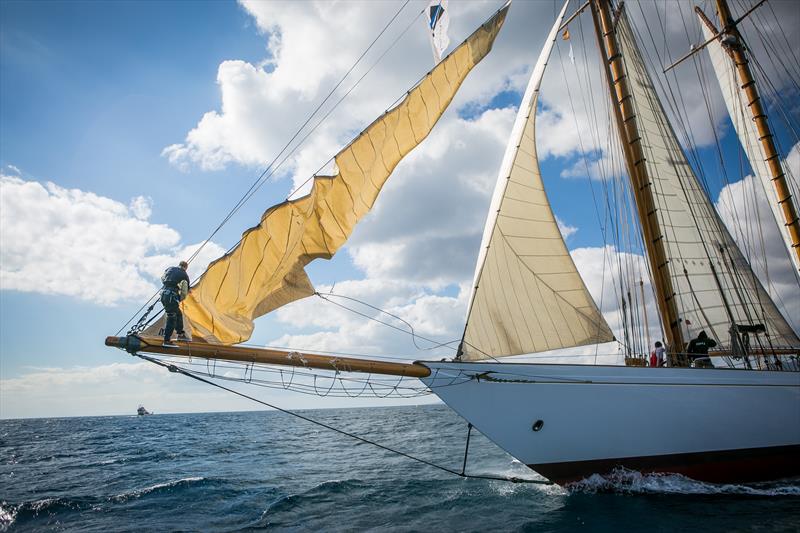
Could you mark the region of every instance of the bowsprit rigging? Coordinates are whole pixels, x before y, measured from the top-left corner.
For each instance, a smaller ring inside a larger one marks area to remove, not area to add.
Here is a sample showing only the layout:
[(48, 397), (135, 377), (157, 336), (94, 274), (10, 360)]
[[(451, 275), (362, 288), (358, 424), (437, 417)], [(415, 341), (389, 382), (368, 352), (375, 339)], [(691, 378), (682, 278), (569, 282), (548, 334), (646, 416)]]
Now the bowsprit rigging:
[[(755, 248), (741, 244), (737, 227), (745, 213), (734, 212), (732, 224), (721, 215), (724, 199), (712, 200), (721, 187), (737, 184), (720, 147), (701, 53), (690, 53), (705, 108), (690, 114), (686, 96), (674, 67), (665, 77), (661, 68), (674, 56), (667, 48), (667, 8), (638, 6), (640, 18), (623, 3), (589, 0), (567, 19), (569, 1), (564, 4), (546, 38), (525, 90), (498, 175), (478, 256), (463, 333), (459, 341), (442, 343), (420, 336), (406, 319), (365, 303), (365, 313), (348, 304), (349, 296), (316, 292), (304, 269), (312, 260), (332, 257), (367, 213), (399, 161), (427, 137), (473, 67), (488, 54), (509, 10), (507, 3), (333, 158), (333, 174), (312, 176), (310, 193), (271, 207), (227, 254), (210, 265), (182, 303), (192, 340), (163, 347), (149, 309), (125, 337), (107, 337), (106, 343), (196, 380), (219, 387), (364, 442), (368, 440), (255, 399), (217, 382), (223, 380), (326, 397), (412, 398), (434, 393), (491, 441), (551, 481), (564, 484), (621, 467), (648, 472), (673, 472), (710, 483), (768, 480), (800, 474), (800, 411), (792, 411), (800, 397), (800, 339), (756, 274)], [(598, 191), (589, 183), (603, 240), (602, 279), (614, 297), (592, 294), (567, 245), (551, 205), (537, 154), (537, 103), (553, 49), (571, 26), (584, 49), (559, 62), (583, 153), (579, 156), (588, 176), (600, 177)], [(255, 318), (310, 295), (412, 336), (416, 348), (457, 349), (454, 359), (411, 361), (248, 346)], [(745, 14), (735, 19), (724, 0), (716, 0), (720, 23), (703, 50), (725, 50), (714, 58), (719, 67), (742, 76), (741, 53), (760, 74), (735, 88), (751, 103), (756, 83), (773, 97), (777, 95), (749, 45), (735, 50), (733, 42), (746, 43), (742, 23), (762, 5), (740, 6)], [(760, 156), (776, 182), (783, 171), (787, 194), (777, 193), (791, 248), (796, 244), (791, 228), (793, 173), (778, 165), (780, 142), (764, 148), (777, 134), (763, 128), (770, 106), (763, 106), (755, 118), (762, 156), (742, 145), (754, 168)], [(564, 364), (565, 357), (601, 357), (600, 344), (615, 339), (603, 302), (616, 302), (620, 344), (630, 365)], [(697, 141), (703, 110), (711, 122), (721, 169), (712, 169)], [(651, 336), (666, 340), (668, 368), (641, 367)], [(461, 473), (371, 442), (379, 447), (465, 478)], [(588, 43), (598, 46), (600, 61), (589, 67)], [(698, 42), (701, 27), (692, 35), (682, 14), (687, 42)], [(651, 323), (645, 309), (652, 299), (659, 313)], [(669, 405), (654, 417), (647, 404)], [(591, 120), (582, 129), (576, 109)], [(788, 68), (799, 67), (796, 57), (787, 57)], [(631, 426), (641, 438), (629, 439)]]
[(250, 400), (285, 414), (302, 420), (348, 437), (363, 443), (368, 444), (397, 455), (462, 478), (530, 484), (547, 485), (554, 484), (549, 480), (514, 477), (506, 477), (477, 474), (467, 474), (466, 470), (470, 437), (473, 426), (469, 423), (465, 447), (464, 457), (461, 472), (409, 454), (355, 434), (335, 427), (296, 412), (284, 409), (277, 406), (206, 379), (197, 373), (151, 357), (139, 354), (139, 357), (152, 363), (166, 368), (171, 372), (182, 374), (193, 379)]

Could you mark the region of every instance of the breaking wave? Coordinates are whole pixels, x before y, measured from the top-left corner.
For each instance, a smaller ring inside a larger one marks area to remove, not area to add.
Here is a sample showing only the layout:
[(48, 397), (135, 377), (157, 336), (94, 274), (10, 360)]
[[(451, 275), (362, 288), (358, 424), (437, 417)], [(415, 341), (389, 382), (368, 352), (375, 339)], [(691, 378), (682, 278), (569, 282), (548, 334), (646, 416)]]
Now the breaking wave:
[(138, 489), (113, 496), (108, 500), (116, 502), (124, 502), (133, 499), (140, 498), (149, 494), (169, 491), (173, 489), (191, 486), (207, 481), (207, 478), (201, 477), (186, 477), (178, 480), (160, 483), (142, 489)]
[(654, 473), (646, 474), (636, 471), (620, 468), (607, 475), (593, 475), (585, 479), (567, 486), (567, 490), (571, 493), (587, 493), (612, 492), (638, 494), (689, 494), (722, 495), (767, 496), (800, 496), (800, 480), (789, 480), (782, 482), (759, 483), (749, 484), (717, 484), (698, 481), (679, 474), (662, 474)]
[(73, 511), (78, 511), (92, 508), (92, 504), (89, 500), (64, 498), (45, 498), (15, 505), (4, 502), (0, 503), (0, 531), (7, 531), (17, 522), (43, 515), (47, 515)]
[(0, 531), (7, 531), (9, 527), (13, 524), (16, 517), (16, 510), (11, 506), (6, 507), (7, 504), (0, 504)]
[[(273, 412), (250, 412), (156, 416), (132, 429), (128, 418), (70, 419), (51, 426), (38, 419), (12, 423), (0, 420), (0, 434), (7, 433), (5, 449), (19, 460), (15, 465), (0, 459), (0, 532), (56, 530), (118, 531), (238, 531), (271, 528), (280, 530), (349, 532), (354, 530), (467, 531), (498, 529), (520, 531), (570, 531), (585, 523), (585, 530), (614, 531), (625, 521), (636, 524), (632, 531), (692, 530), (730, 531), (759, 529), (768, 516), (771, 530), (796, 531), (800, 518), (800, 480), (769, 484), (719, 485), (698, 482), (678, 475), (655, 475), (623, 470), (606, 477), (595, 476), (565, 489), (557, 485), (543, 485), (541, 476), (498, 449), (482, 434), (471, 435), (466, 474), (525, 479), (533, 484), (460, 478), (349, 442)], [(460, 472), (465, 450), (463, 420), (444, 406), (322, 410), (311, 414)], [(697, 496), (705, 500), (725, 500), (723, 505), (708, 506), (712, 511), (697, 515)]]

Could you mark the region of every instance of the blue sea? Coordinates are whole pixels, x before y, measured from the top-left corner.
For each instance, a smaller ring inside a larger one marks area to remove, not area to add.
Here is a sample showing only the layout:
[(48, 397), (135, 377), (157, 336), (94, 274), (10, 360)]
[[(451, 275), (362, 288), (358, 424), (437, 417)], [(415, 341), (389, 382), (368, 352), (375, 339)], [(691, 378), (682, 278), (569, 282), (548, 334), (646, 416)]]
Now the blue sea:
[[(12, 420), (0, 420), (0, 531), (241, 531), (266, 529), (297, 531), (800, 531), (800, 481), (748, 486), (703, 484), (677, 476), (643, 476), (635, 472), (621, 472), (610, 479), (594, 478), (568, 490), (559, 487), (459, 478), (278, 412), (251, 412)], [(459, 471), (463, 460), (466, 423), (445, 406), (424, 406), (302, 411), (304, 415)], [(473, 431), (467, 473), (541, 478)]]

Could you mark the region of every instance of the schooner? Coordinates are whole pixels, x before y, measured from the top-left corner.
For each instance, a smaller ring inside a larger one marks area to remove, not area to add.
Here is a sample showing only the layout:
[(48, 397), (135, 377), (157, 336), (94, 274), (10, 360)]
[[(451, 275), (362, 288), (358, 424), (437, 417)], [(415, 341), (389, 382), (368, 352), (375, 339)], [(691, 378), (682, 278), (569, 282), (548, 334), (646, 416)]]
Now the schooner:
[[(316, 292), (303, 268), (314, 259), (332, 257), (373, 204), (398, 162), (428, 135), (471, 70), (489, 51), (510, 9), (507, 3), (410, 90), (402, 101), (372, 123), (335, 157), (335, 174), (315, 176), (309, 194), (271, 207), (231, 251), (210, 265), (182, 304), (192, 341), (165, 348), (157, 335), (164, 322), (142, 320), (123, 337), (108, 337), (105, 343), (135, 353), (159, 354), (179, 360), (185, 357), (351, 373), (417, 378), (474, 427), (521, 462), (552, 481), (563, 484), (624, 468), (647, 472), (671, 472), (710, 482), (773, 480), (800, 475), (800, 340), (762, 285), (699, 180), (660, 99), (624, 3), (588, 0), (568, 17), (568, 0), (558, 14), (531, 73), (498, 175), (481, 242), (461, 343), (453, 360), (404, 363), (245, 346), (257, 317)], [(551, 209), (536, 153), (536, 112), (542, 80), (557, 38), (578, 16), (590, 16), (604, 74), (604, 86), (622, 156), (671, 365), (667, 368), (646, 368), (632, 351), (625, 366), (500, 362), (498, 358), (594, 345), (614, 340), (614, 334), (578, 272)], [(782, 163), (748, 58), (750, 53), (738, 24), (763, 1), (735, 20), (725, 0), (716, 0), (717, 24), (698, 8), (697, 19), (707, 39), (687, 55), (710, 53), (734, 126), (770, 204), (795, 274), (800, 263), (800, 225), (792, 193), (797, 183)], [(721, 344), (701, 368), (689, 368), (684, 353), (692, 332), (702, 329)], [(647, 407), (659, 404), (658, 416)]]

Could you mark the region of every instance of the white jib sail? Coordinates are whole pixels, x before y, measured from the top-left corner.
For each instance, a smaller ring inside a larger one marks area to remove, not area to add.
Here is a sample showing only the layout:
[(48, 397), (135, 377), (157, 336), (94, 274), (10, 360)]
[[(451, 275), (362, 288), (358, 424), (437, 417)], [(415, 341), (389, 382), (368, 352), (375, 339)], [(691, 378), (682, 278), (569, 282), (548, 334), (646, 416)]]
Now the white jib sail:
[[(791, 240), (784, 221), (783, 213), (779, 206), (776, 190), (772, 183), (772, 176), (766, 161), (766, 157), (755, 122), (752, 118), (752, 114), (742, 92), (739, 87), (740, 83), (732, 60), (719, 41), (715, 40), (706, 47), (711, 59), (727, 109), (741, 144), (749, 160), (756, 179), (761, 183), (775, 222), (784, 241), (786, 252), (792, 261), (796, 277), (800, 268), (800, 259), (792, 251)], [(706, 41), (714, 35), (701, 18), (700, 22)]]
[(481, 245), (467, 315), (461, 359), (473, 360), (545, 351), (613, 340), (613, 335), (586, 288), (565, 245), (544, 190), (537, 159), (534, 126), (537, 100), (543, 74), (569, 2), (565, 2), (534, 68), (516, 118), (497, 180)]
[(687, 340), (703, 330), (724, 348), (729, 346), (731, 325), (764, 325), (774, 347), (798, 347), (800, 342), (758, 280), (700, 185), (663, 110), (651, 78), (648, 73), (624, 10), (616, 27), (639, 128), (646, 166), (653, 190), (660, 232), (655, 239), (663, 239), (667, 256), (666, 263), (655, 268), (666, 268), (671, 278), (680, 320), (687, 329)]

